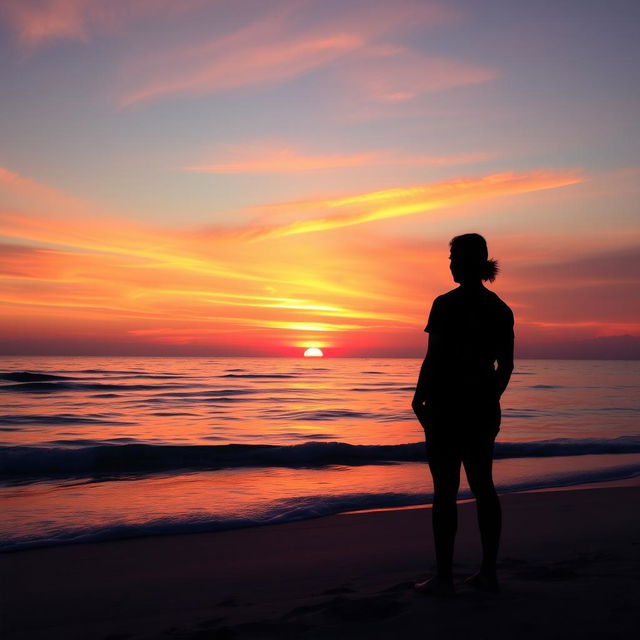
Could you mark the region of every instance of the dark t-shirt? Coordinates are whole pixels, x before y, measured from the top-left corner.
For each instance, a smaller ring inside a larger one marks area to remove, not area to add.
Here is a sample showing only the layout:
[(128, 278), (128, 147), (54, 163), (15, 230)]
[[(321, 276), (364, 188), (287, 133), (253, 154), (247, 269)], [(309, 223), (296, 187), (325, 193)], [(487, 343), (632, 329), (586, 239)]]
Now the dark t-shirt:
[(496, 391), (495, 364), (498, 354), (510, 350), (514, 335), (514, 318), (511, 309), (494, 293), (484, 287), (470, 288), (460, 287), (436, 298), (433, 304), (425, 330), (438, 339), (438, 346), (433, 363), (434, 367), (430, 381), (431, 397), (430, 403), (438, 416), (447, 419), (457, 417), (466, 421), (471, 415), (479, 418), (489, 413), (493, 416), (497, 408), (499, 425), (499, 405)]

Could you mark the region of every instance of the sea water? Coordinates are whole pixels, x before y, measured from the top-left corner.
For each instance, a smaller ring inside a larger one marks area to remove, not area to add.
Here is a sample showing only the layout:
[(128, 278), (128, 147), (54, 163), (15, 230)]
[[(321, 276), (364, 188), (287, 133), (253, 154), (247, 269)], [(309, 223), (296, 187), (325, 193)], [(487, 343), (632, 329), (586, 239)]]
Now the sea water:
[[(352, 510), (429, 504), (433, 491), (425, 459), (422, 430), (409, 408), (421, 361), (416, 359), (4, 357), (0, 359), (0, 493), (3, 515), (0, 525), (0, 549), (9, 550), (37, 546), (167, 533), (219, 530), (302, 519)], [(552, 487), (624, 478), (640, 474), (640, 361), (584, 361), (524, 360), (517, 362), (511, 385), (503, 397), (503, 424), (496, 444), (495, 480), (500, 492)], [(460, 497), (470, 495), (463, 480)]]

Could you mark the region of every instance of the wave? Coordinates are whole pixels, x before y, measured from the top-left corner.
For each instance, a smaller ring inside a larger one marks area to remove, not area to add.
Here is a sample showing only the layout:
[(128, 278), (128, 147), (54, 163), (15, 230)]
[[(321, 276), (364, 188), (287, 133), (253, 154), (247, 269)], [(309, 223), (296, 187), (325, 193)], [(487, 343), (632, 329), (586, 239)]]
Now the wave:
[(151, 377), (185, 377), (181, 374), (155, 373), (150, 374), (148, 370), (126, 369), (107, 369), (92, 368), (88, 369), (61, 369), (59, 373), (101, 375), (112, 376)]
[(529, 387), (531, 389), (559, 389), (566, 388), (565, 386), (561, 385), (538, 384), (537, 384)]
[(169, 379), (171, 380), (188, 378), (190, 380), (194, 378), (194, 376), (186, 376), (178, 374), (123, 374), (125, 373), (114, 374), (114, 372), (107, 372), (108, 376), (108, 379), (153, 379), (164, 380)]
[(340, 419), (347, 418), (378, 419), (381, 415), (369, 412), (354, 411), (347, 409), (323, 409), (318, 410), (279, 412), (279, 416), (283, 419), (294, 420), (317, 421), (335, 420)]
[(130, 370), (100, 369), (83, 369), (81, 370), (73, 371), (71, 372), (94, 374), (108, 374), (110, 375), (115, 374), (138, 375), (142, 375), (147, 372), (140, 370)]
[(264, 378), (295, 378), (299, 377), (299, 374), (263, 374), (241, 373), (227, 373), (218, 377), (229, 378), (255, 378), (259, 379)]
[[(300, 444), (283, 446), (266, 444), (182, 445), (157, 445), (140, 443), (122, 444), (103, 444), (78, 448), (15, 446), (0, 447), (0, 477), (6, 480), (15, 479), (129, 474), (145, 474), (181, 470), (213, 470), (242, 467), (267, 467), (312, 468), (333, 465), (351, 466), (423, 461), (425, 457), (424, 442), (390, 445), (355, 445), (334, 441), (327, 442), (311, 441)], [(595, 454), (640, 453), (640, 437), (623, 436), (612, 439), (557, 439), (529, 442), (501, 442), (496, 444), (495, 458), (509, 458), (572, 456)]]
[[(81, 392), (92, 391), (124, 391), (157, 390), (159, 385), (143, 384), (133, 384), (129, 385), (105, 383), (89, 382), (49, 381), (33, 381), (31, 382), (23, 382), (14, 384), (0, 385), (0, 391), (9, 392), (38, 393), (49, 393), (73, 391)], [(184, 386), (181, 384), (163, 384), (161, 388), (179, 388)]]
[(365, 387), (356, 387), (350, 388), (350, 391), (363, 392), (383, 392), (406, 391), (411, 392), (415, 391), (415, 385), (411, 386), (379, 386), (375, 386)]
[(111, 420), (107, 414), (92, 414), (80, 416), (71, 414), (45, 415), (36, 414), (32, 415), (0, 415), (0, 425), (54, 425), (77, 424), (129, 425), (132, 425), (136, 423), (112, 419)]
[(73, 379), (73, 377), (54, 374), (24, 371), (17, 371), (13, 372), (0, 372), (0, 380), (5, 380), (15, 382), (34, 382), (49, 381), (69, 379)]
[[(226, 514), (177, 514), (171, 517), (149, 519), (133, 523), (127, 522), (67, 529), (57, 526), (51, 530), (37, 534), (8, 536), (0, 542), (0, 550), (4, 552), (59, 545), (106, 541), (140, 537), (210, 532), (277, 524), (315, 518), (342, 513), (375, 509), (428, 505), (432, 502), (432, 493), (394, 492), (378, 493), (356, 493), (340, 495), (311, 495), (278, 499), (252, 507), (248, 513)], [(500, 485), (496, 488), (502, 493), (578, 485), (593, 482), (603, 482), (640, 476), (640, 464), (589, 471), (567, 472), (541, 478)], [(472, 497), (469, 491), (461, 491), (458, 499), (467, 499)]]
[(260, 392), (260, 389), (207, 389), (209, 390), (197, 391), (179, 391), (156, 393), (153, 397), (171, 397), (184, 398), (211, 397), (215, 398), (233, 395), (252, 395)]
[[(112, 378), (138, 378), (165, 379), (184, 378), (184, 374), (154, 373), (149, 373), (148, 371), (128, 370), (102, 369), (82, 369), (80, 370), (63, 370), (63, 373), (80, 374), (88, 374), (92, 376), (102, 376)], [(65, 378), (70, 377), (77, 380), (77, 376), (70, 376), (56, 375), (56, 377)], [(187, 376), (191, 379), (194, 376)]]

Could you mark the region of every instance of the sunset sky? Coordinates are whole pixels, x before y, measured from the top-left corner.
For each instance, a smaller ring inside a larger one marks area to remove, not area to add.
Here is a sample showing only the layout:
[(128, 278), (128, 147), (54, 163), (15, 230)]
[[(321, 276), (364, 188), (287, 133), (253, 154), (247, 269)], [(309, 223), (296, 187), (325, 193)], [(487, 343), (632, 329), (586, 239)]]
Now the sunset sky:
[(584, 1), (451, 0), (439, 3), (417, 0), (4, 0), (0, 5), (0, 65), (2, 77), (0, 133), (0, 354), (105, 355), (301, 355), (306, 347), (319, 347), (329, 356), (422, 356), (425, 344), (423, 329), (432, 299), (453, 287), (448, 269), (448, 240), (457, 233), (481, 232), (504, 269), (491, 288), (510, 304), (516, 316), (517, 354), (522, 357), (640, 357), (640, 88), (639, 3), (635, 0)]

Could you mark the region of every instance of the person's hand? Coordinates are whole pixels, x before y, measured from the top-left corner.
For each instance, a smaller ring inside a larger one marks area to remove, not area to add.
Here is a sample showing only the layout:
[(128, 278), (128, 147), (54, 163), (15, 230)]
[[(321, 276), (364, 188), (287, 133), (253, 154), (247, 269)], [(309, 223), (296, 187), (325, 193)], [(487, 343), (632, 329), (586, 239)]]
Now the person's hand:
[(412, 408), (422, 427), (426, 430), (427, 426), (427, 408), (424, 400), (417, 396), (414, 396), (412, 403)]

